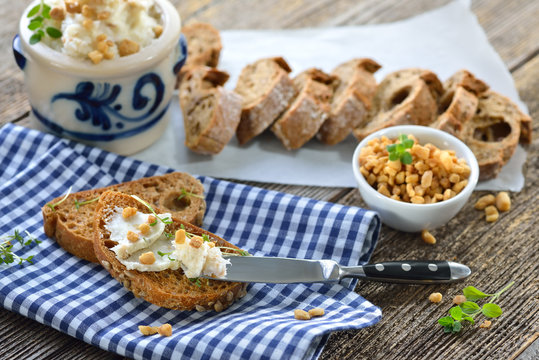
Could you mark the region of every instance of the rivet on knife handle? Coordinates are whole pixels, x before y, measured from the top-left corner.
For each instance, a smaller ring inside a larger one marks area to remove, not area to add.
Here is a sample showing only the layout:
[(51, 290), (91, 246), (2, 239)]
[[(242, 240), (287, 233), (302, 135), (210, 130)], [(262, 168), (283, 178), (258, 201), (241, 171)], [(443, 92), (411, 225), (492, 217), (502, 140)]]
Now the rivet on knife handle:
[(364, 280), (390, 282), (427, 284), (452, 282), (462, 280), (471, 274), (471, 270), (467, 266), (453, 262), (433, 260), (427, 260), (421, 261), (412, 260), (408, 261), (397, 261), (376, 263), (362, 266), (362, 274), (357, 272), (357, 267), (342, 267), (341, 277), (358, 277)]

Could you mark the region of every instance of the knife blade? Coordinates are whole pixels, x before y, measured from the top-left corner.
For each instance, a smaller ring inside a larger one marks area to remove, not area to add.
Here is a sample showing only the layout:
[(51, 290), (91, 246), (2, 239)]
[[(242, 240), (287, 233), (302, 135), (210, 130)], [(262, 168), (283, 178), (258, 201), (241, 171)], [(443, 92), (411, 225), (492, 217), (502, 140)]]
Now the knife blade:
[(360, 266), (342, 266), (332, 260), (312, 260), (276, 257), (238, 256), (227, 257), (231, 264), (227, 266), (227, 277), (212, 280), (218, 280), (240, 282), (267, 283), (298, 283), (337, 282), (344, 278), (353, 277), (363, 280), (398, 283), (429, 284), (448, 283), (461, 280), (471, 275), (471, 270), (466, 266), (455, 262), (434, 260), (418, 260), (382, 262)]

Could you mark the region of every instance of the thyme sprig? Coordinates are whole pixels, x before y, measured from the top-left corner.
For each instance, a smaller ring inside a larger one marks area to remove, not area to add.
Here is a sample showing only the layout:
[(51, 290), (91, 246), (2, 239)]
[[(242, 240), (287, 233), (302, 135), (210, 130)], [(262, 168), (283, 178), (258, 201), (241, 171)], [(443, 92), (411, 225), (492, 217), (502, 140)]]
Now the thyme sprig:
[(99, 199), (99, 197), (96, 197), (96, 198), (88, 200), (81, 201), (79, 202), (76, 198), (74, 201), (75, 206), (78, 211), (80, 207), (81, 206), (85, 205), (98, 201)]
[(19, 230), (14, 230), (14, 234), (5, 236), (0, 238), (0, 264), (10, 264), (16, 262), (20, 265), (26, 262), (33, 264), (33, 254), (25, 258), (19, 256), (12, 251), (14, 246), (11, 242), (18, 242), (22, 247), (29, 246), (34, 243), (39, 244), (42, 242), (31, 236), (31, 235), (28, 231), (24, 231), (27, 237), (26, 240)]
[(50, 13), (51, 7), (43, 2), (45, 0), (41, 0), (39, 4), (36, 5), (28, 12), (27, 17), (31, 19), (27, 29), (34, 31), (33, 35), (29, 39), (30, 44), (33, 45), (41, 41), (45, 34), (45, 33), (52, 38), (59, 38), (62, 36), (62, 32), (58, 29), (51, 26), (45, 27), (44, 24), (45, 19), (51, 19)]
[(201, 199), (205, 198), (201, 195), (197, 194), (188, 191), (184, 188), (181, 189), (181, 193), (177, 198), (177, 200), (180, 200), (184, 198), (196, 197), (197, 198)]
[(158, 215), (155, 211), (150, 205), (150, 204), (143, 200), (139, 197), (136, 195), (131, 195), (131, 197), (138, 201), (147, 207), (156, 218), (166, 225), (171, 224), (173, 223), (171, 219), (168, 217), (160, 218)]
[(68, 190), (67, 192), (62, 199), (57, 202), (53, 204), (47, 203), (49, 204), (45, 204), (49, 207), (54, 211), (55, 211), (55, 207), (59, 205), (65, 201), (68, 197), (70, 194), (72, 190), (72, 185)]

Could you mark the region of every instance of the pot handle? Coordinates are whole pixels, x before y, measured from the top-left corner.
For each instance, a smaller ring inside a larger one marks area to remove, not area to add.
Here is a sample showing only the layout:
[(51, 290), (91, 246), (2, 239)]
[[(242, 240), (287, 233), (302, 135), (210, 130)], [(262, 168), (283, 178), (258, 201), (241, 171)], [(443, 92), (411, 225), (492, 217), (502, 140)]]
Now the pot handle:
[(23, 70), (26, 64), (26, 58), (23, 53), (22, 50), (21, 46), (21, 42), (19, 34), (16, 34), (12, 42), (12, 48), (15, 60), (20, 69)]

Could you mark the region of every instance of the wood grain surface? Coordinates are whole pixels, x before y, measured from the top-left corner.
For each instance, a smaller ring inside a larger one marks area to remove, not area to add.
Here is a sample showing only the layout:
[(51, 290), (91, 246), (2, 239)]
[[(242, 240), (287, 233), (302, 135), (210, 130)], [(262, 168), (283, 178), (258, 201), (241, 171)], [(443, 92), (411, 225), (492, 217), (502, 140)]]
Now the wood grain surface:
[[(360, 282), (355, 291), (383, 309), (383, 319), (376, 326), (360, 331), (345, 331), (332, 334), (321, 356), (326, 359), (539, 359), (539, 242), (538, 235), (539, 191), (539, 141), (537, 135), (529, 148), (525, 174), (526, 184), (521, 193), (511, 193), (513, 206), (510, 212), (502, 213), (497, 223), (487, 224), (483, 214), (473, 209), (473, 202), (487, 192), (474, 192), (471, 200), (459, 214), (445, 226), (433, 232), (439, 242), (433, 246), (423, 243), (418, 234), (405, 234), (383, 226), (381, 238), (372, 260), (377, 261), (411, 258), (451, 259), (468, 264), (473, 269), (473, 275), (463, 283), (454, 285), (412, 286)], [(184, 1), (174, 0), (185, 22), (194, 20), (210, 22), (219, 29), (240, 29), (318, 27), (389, 22), (409, 17), (446, 4), (447, 0), (418, 0), (410, 1), (388, 0), (188, 0)], [(512, 73), (518, 90), (533, 119), (534, 134), (538, 134), (539, 100), (539, 1), (473, 0), (472, 8), (490, 41)], [(19, 315), (0, 309), (0, 359), (58, 359), (116, 359), (122, 357), (104, 351)], [(22, 73), (15, 64), (10, 49), (12, 39), (17, 30), (19, 16), (30, 1), (0, 0), (0, 17), (3, 21), (0, 31), (0, 47), (5, 50), (0, 55), (0, 125), (10, 122), (28, 126), (28, 103), (24, 90)], [(465, 286), (474, 285), (487, 292), (493, 292), (513, 280), (516, 284), (498, 301), (505, 313), (489, 329), (471, 328), (457, 335), (445, 335), (435, 322), (447, 313), (452, 298)], [(252, 185), (352, 206), (365, 206), (356, 189), (285, 185), (245, 182)], [(441, 304), (432, 304), (427, 299), (431, 292), (441, 292), (445, 297)]]

